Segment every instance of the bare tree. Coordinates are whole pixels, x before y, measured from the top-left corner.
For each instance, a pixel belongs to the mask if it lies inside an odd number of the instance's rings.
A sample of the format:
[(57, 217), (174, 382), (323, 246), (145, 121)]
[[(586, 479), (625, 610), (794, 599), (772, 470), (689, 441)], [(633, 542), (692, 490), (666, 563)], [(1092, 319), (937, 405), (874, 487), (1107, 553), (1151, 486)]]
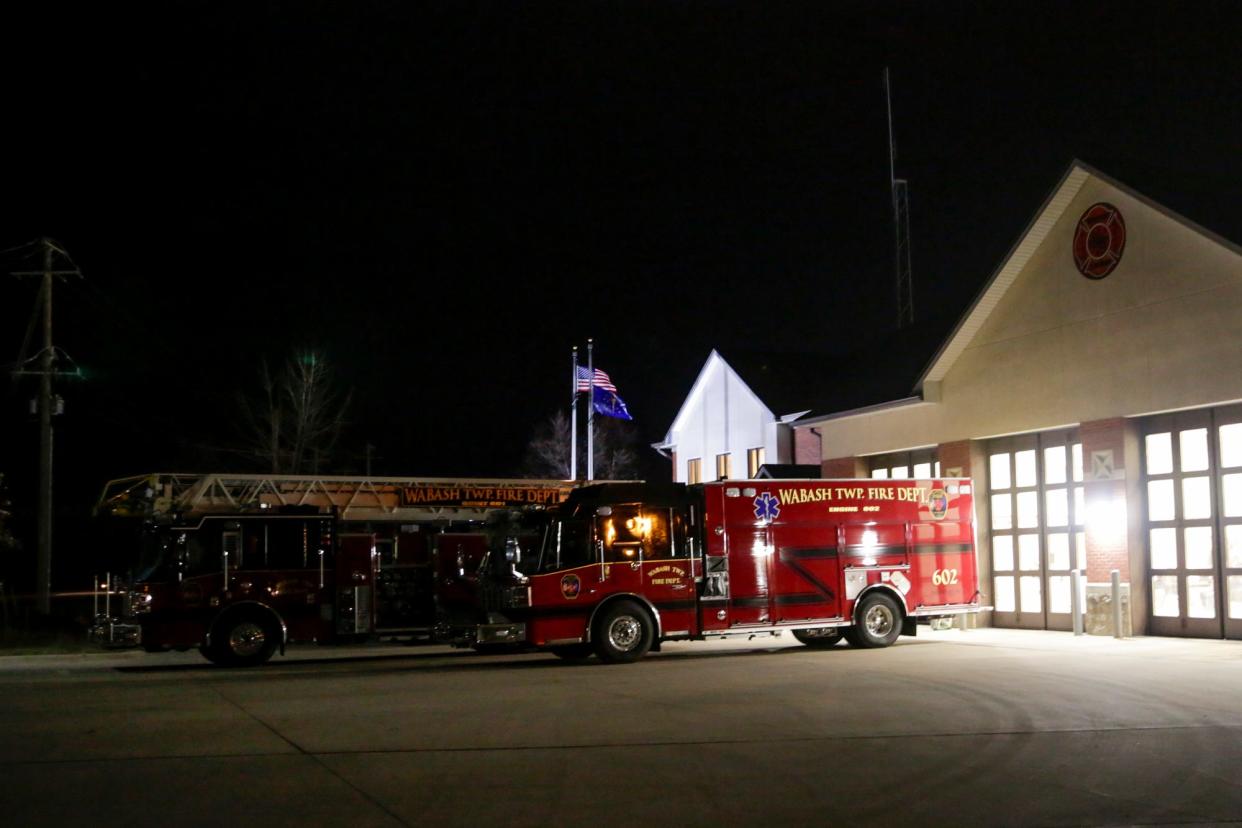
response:
[(331, 366), (320, 352), (311, 351), (288, 359), (279, 375), (273, 375), (265, 359), (260, 368), (260, 393), (254, 398), (243, 397), (240, 402), (247, 439), (247, 451), (273, 473), (318, 473), (321, 465), (329, 463), (345, 422), (345, 415), (352, 398), (352, 392), (343, 392), (338, 388)]
[[(523, 472), (530, 477), (554, 479), (568, 479), (570, 472), (570, 450), (571, 420), (563, 410), (558, 410), (536, 426), (534, 433), (527, 446)], [(594, 472), (597, 479), (623, 480), (635, 478), (637, 472), (637, 455), (633, 448), (636, 439), (633, 426), (624, 421), (599, 416), (595, 421), (594, 450)], [(579, 472), (585, 472), (586, 441), (584, 433), (579, 433)]]

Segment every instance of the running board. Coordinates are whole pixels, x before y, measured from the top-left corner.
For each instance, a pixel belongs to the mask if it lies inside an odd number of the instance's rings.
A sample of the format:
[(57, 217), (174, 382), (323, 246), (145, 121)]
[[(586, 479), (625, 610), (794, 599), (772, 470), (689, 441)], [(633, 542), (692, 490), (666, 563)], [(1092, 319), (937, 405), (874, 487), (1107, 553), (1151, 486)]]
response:
[(983, 611), (990, 611), (994, 607), (969, 604), (962, 605), (949, 605), (922, 607), (915, 609), (907, 614), (912, 617), (928, 617), (975, 613)]

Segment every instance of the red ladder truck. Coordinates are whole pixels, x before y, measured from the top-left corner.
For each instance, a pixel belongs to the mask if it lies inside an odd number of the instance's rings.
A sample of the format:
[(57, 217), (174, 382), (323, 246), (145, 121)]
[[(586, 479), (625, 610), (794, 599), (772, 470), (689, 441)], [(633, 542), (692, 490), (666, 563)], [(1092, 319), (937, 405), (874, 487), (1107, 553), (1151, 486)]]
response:
[(540, 509), (561, 502), (575, 484), (552, 480), (409, 478), (280, 475), (154, 474), (109, 482), (96, 510), (115, 527), (123, 528), (124, 548), (114, 551), (111, 571), (124, 573), (116, 582), (109, 576), (107, 610), (92, 627), (92, 638), (108, 646), (141, 646), (149, 650), (198, 648), (213, 663), (240, 666), (261, 664), (292, 641), (347, 642), (378, 635), (430, 633), (435, 617), (432, 561), (448, 558), (464, 541), (470, 549), (487, 548), (480, 533), (492, 513), (515, 508)]
[(903, 480), (727, 480), (699, 485), (626, 483), (584, 486), (555, 508), (517, 518), (507, 540), (489, 550), (479, 572), (472, 606), (464, 607), (442, 594), (440, 636), (458, 645), (487, 649), (503, 644), (549, 651), (565, 658), (597, 657), (608, 662), (632, 662), (666, 641), (789, 632), (808, 647), (827, 647), (844, 638), (856, 647), (885, 647), (902, 634), (915, 634), (918, 621), (949, 618), (986, 609), (979, 592), (971, 480), (965, 479)]

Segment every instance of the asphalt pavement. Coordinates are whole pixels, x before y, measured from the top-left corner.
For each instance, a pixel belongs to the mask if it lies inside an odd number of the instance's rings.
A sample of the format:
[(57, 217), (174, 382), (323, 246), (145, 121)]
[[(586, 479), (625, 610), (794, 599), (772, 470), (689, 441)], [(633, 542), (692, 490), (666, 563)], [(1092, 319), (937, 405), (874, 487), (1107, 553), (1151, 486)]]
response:
[(808, 650), (789, 638), (677, 643), (633, 665), (571, 664), (543, 654), (488, 656), (424, 645), (298, 648), (257, 670), (210, 667), (197, 653), (0, 657), (0, 801), (5, 825), (337, 825), (362, 826), (744, 825), (1065, 825), (1220, 824), (1242, 821), (1242, 642), (1147, 638), (1120, 640), (1055, 633), (986, 629), (921, 631), (886, 650)]

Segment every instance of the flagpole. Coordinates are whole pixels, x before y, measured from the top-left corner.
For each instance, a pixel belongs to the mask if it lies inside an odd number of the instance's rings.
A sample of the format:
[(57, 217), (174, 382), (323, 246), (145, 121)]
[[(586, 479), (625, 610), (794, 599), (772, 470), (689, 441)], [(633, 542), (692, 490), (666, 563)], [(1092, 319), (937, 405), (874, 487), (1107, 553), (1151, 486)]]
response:
[(578, 384), (577, 369), (577, 345), (572, 348), (572, 367), (571, 371), (572, 385), (571, 425), (570, 454), (570, 480), (577, 480), (577, 457), (576, 453), (577, 429)]
[(590, 382), (588, 406), (587, 441), (587, 480), (591, 482), (594, 478), (593, 473), (593, 435), (595, 378), (593, 366), (593, 339), (588, 338), (588, 372), (590, 376)]

